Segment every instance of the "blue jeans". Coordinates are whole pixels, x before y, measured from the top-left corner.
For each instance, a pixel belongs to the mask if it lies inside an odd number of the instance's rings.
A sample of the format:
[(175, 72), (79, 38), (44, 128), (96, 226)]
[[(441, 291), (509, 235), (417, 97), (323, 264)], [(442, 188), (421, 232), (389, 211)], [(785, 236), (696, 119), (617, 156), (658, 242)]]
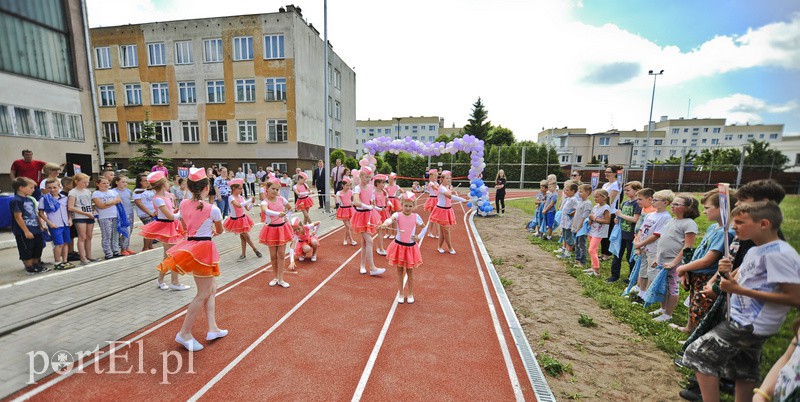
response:
[(105, 218), (103, 219), (97, 219), (101, 230), (102, 247), (105, 257), (109, 258), (120, 253), (118, 234), (116, 229), (117, 223), (117, 218)]
[(575, 242), (575, 258), (580, 264), (584, 265), (586, 264), (587, 250), (587, 235), (577, 236)]
[(229, 215), (229, 211), (228, 209), (229, 205), (228, 200), (229, 195), (221, 195), (220, 198), (215, 201), (216, 204), (222, 213), (223, 218), (228, 216)]

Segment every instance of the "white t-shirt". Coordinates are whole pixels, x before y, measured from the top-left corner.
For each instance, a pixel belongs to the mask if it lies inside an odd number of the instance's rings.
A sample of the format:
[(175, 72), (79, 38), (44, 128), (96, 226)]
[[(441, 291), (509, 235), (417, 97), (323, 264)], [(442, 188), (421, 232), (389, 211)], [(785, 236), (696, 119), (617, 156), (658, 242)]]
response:
[[(774, 293), (780, 292), (778, 284), (800, 284), (800, 256), (786, 241), (778, 240), (766, 244), (749, 249), (739, 269), (738, 284), (745, 288)], [(769, 336), (777, 333), (791, 307), (762, 301), (737, 294), (731, 294), (730, 303), (731, 309), (730, 313), (731, 319), (742, 325), (753, 325), (755, 335), (764, 336)]]
[(220, 210), (216, 205), (212, 205), (212, 209), (210, 217), (202, 223), (195, 235), (192, 237), (211, 237), (212, 235), (213, 222), (220, 221), (223, 219), (222, 214)]
[(620, 185), (618, 181), (612, 183), (608, 182), (603, 184), (602, 188), (608, 192), (610, 197), (612, 191), (618, 191), (616, 196), (610, 203), (612, 216), (618, 208), (619, 210), (619, 202), (621, 191)]
[[(59, 204), (59, 209), (53, 212), (46, 212), (48, 220), (49, 220), (57, 227), (64, 227), (68, 226), (69, 218), (67, 210), (67, 205), (68, 197), (61, 194), (57, 195), (57, 201)], [(42, 201), (40, 201), (38, 207), (39, 210), (45, 210), (45, 203)]]
[(141, 192), (134, 192), (133, 197), (134, 205), (136, 200), (141, 200), (141, 202), (146, 209), (147, 210), (143, 210), (136, 206), (136, 212), (139, 217), (145, 217), (150, 216), (150, 214), (154, 212), (153, 203), (153, 198), (156, 193), (152, 190), (145, 190)]
[[(608, 231), (609, 227), (609, 223), (601, 224), (595, 221), (596, 222), (590, 222), (589, 236), (599, 238), (607, 238), (609, 235)], [(603, 205), (595, 205), (592, 209), (591, 214), (596, 218), (604, 218), (605, 210), (611, 212), (611, 207), (607, 204)]]
[[(92, 199), (98, 198), (104, 203), (108, 203), (116, 199), (117, 195), (115, 191), (111, 190), (103, 191), (97, 190), (92, 193)], [(97, 214), (99, 219), (108, 219), (117, 218), (118, 216), (116, 205), (113, 205), (106, 208), (97, 208)]]
[(571, 229), (573, 217), (569, 215), (576, 211), (577, 202), (574, 197), (564, 197), (562, 202), (561, 209), (561, 219), (559, 224), (562, 228)]
[(153, 200), (153, 204), (156, 210), (157, 214), (157, 219), (167, 219), (166, 215), (161, 211), (160, 207), (162, 206), (166, 206), (166, 203), (163, 198), (154, 196)]
[[(671, 217), (670, 213), (666, 211), (662, 212), (655, 212), (648, 214), (645, 218), (640, 231), (640, 241), (644, 241), (657, 233), (661, 233), (663, 227)], [(644, 247), (645, 252), (649, 254), (658, 252), (658, 239)]]
[[(79, 209), (82, 211), (93, 215), (94, 211), (92, 205), (92, 192), (87, 189), (81, 190), (74, 188), (69, 191), (69, 196), (75, 198), (74, 207)], [(73, 219), (92, 219), (85, 215), (81, 214), (77, 214), (73, 212)]]

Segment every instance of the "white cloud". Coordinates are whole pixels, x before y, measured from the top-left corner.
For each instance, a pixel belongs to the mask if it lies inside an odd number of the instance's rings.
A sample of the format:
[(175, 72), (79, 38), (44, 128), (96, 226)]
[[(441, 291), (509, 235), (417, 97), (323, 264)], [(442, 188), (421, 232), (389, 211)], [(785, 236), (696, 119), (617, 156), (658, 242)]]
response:
[(770, 104), (764, 100), (743, 94), (735, 94), (725, 97), (711, 100), (703, 104), (696, 107), (695, 111), (697, 116), (706, 116), (723, 117), (727, 119), (727, 123), (743, 124), (748, 123), (755, 124), (763, 122), (763, 114), (768, 113), (786, 113), (798, 109), (798, 102), (793, 100), (783, 104)]

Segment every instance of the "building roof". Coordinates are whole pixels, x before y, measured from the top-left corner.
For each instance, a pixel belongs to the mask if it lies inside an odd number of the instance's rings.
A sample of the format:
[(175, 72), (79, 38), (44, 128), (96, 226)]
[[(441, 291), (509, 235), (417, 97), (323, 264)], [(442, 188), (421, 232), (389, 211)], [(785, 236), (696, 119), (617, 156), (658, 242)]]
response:
[[(422, 116), (416, 117), (411, 116), (407, 117), (399, 117), (401, 125), (410, 124), (433, 124), (438, 125), (440, 120), (438, 116)], [(398, 125), (397, 117), (392, 119), (384, 120), (356, 120), (356, 127), (379, 127)]]

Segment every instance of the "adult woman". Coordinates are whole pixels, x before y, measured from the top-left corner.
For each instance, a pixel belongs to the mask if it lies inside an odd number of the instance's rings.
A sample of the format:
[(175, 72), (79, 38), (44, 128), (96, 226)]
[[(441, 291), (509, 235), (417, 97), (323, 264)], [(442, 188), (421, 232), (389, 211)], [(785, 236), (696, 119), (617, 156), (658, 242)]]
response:
[(506, 193), (505, 186), (507, 181), (505, 175), (504, 170), (500, 169), (496, 176), (495, 185), (496, 193), (495, 198), (496, 210), (498, 214), (503, 214), (505, 209), (505, 197)]
[[(609, 225), (608, 233), (611, 233), (615, 225), (614, 219), (616, 218), (615, 212), (619, 207), (619, 195), (621, 191), (621, 186), (617, 179), (617, 174), (622, 168), (617, 165), (608, 165), (605, 170), (605, 176), (608, 182), (603, 184), (602, 188), (608, 192), (609, 196), (609, 205), (612, 211), (611, 218)], [(611, 252), (609, 250), (609, 241), (607, 237), (601, 240), (601, 254), (600, 259), (604, 261), (612, 258)]]
[(213, 185), (215, 178), (216, 180), (217, 173), (216, 175), (216, 170), (212, 168), (207, 168), (207, 177), (212, 184), (210, 187), (207, 198), (207, 202), (212, 203), (216, 202), (215, 201), (216, 195), (216, 191)]

